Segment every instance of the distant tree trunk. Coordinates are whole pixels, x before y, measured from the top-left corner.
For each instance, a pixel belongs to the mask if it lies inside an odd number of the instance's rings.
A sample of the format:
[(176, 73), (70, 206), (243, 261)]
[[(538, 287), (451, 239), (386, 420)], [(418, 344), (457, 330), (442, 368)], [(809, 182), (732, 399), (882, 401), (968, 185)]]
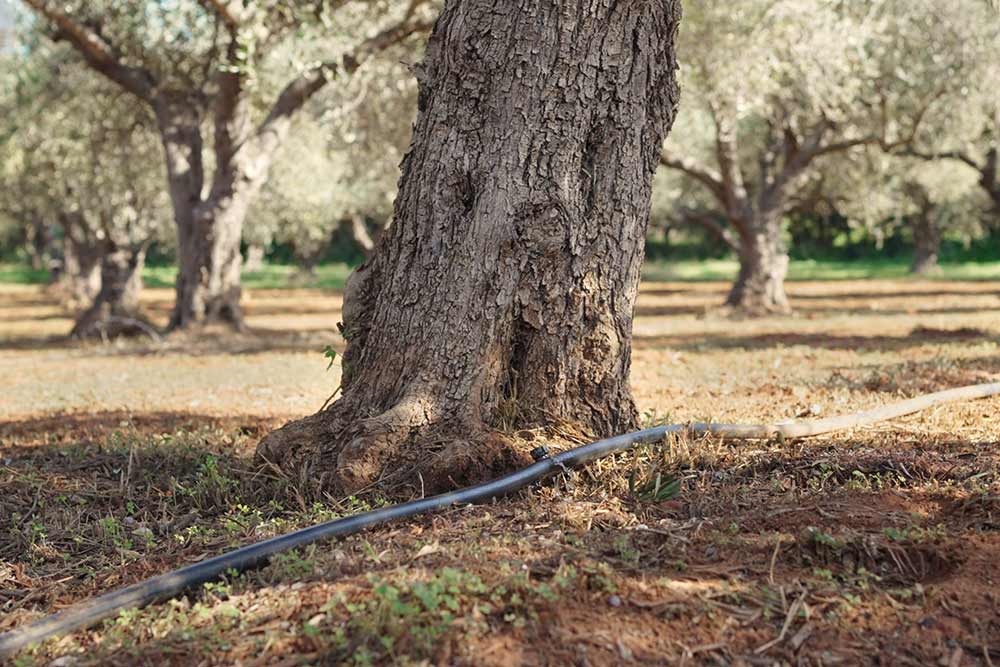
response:
[(297, 269), (293, 280), (297, 282), (308, 282), (316, 276), (316, 269), (330, 247), (330, 237), (316, 241), (301, 242), (293, 245), (293, 253)]
[(255, 272), (262, 270), (264, 265), (265, 249), (263, 245), (252, 243), (247, 246), (247, 250), (242, 269), (244, 273)]
[(225, 201), (210, 202), (196, 209), (190, 226), (179, 230), (178, 270), (175, 307), (170, 320), (169, 329), (183, 329), (216, 321), (226, 323), (237, 329), (243, 329), (243, 316), (240, 302), (242, 291), (240, 278), (242, 261), (240, 242), (245, 210)]
[(158, 98), (155, 107), (165, 152), (178, 237), (178, 270), (175, 307), (170, 320), (169, 329), (183, 329), (216, 321), (227, 323), (237, 329), (243, 329), (243, 316), (240, 304), (242, 257), (240, 251), (243, 224), (250, 206), (266, 182), (274, 155), (288, 129), (275, 129), (273, 138), (259, 145), (246, 139), (249, 102), (240, 98), (236, 90), (220, 96), (217, 106), (233, 105), (216, 109), (215, 144), (215, 169), (210, 190), (203, 197), (204, 179), (201, 153), (202, 141), (199, 116), (193, 103), (166, 97)]
[(998, 169), (1000, 169), (1000, 151), (995, 147), (987, 150), (985, 158), (982, 164), (978, 166), (980, 174), (979, 183), (986, 193), (992, 202), (994, 214), (1000, 215), (1000, 180), (998, 180)]
[(52, 255), (53, 236), (50, 227), (37, 217), (33, 217), (26, 230), (26, 238), (25, 249), (29, 256), (31, 268), (35, 270), (40, 270), (48, 268)]
[(141, 289), (141, 273), (145, 258), (145, 248), (121, 248), (110, 244), (101, 261), (101, 287), (92, 305), (79, 315), (70, 334), (74, 338), (86, 338), (91, 337), (112, 338), (124, 335), (136, 335), (155, 331), (141, 315), (139, 308), (139, 293)]
[(104, 253), (103, 244), (86, 233), (75, 212), (61, 216), (61, 224), (63, 228), (63, 264), (61, 279), (66, 300), (72, 308), (85, 308), (92, 304), (101, 287), (101, 258)]
[(346, 230), (357, 247), (361, 251), (365, 258), (370, 257), (375, 247), (375, 241), (369, 233), (363, 216), (359, 215), (351, 215), (343, 219), (341, 224)]
[(931, 273), (939, 269), (938, 260), (941, 242), (941, 232), (938, 226), (933, 206), (927, 205), (920, 212), (912, 217), (912, 229), (914, 244), (914, 254), (910, 269), (911, 273), (919, 275)]
[(632, 320), (649, 214), (651, 183), (662, 141), (673, 120), (678, 99), (674, 39), (681, 12), (678, 0), (649, 3), (593, 3), (580, 0), (448, 0), (431, 36), (425, 62), (417, 69), (420, 92), (412, 149), (403, 162), (393, 224), (375, 256), (352, 275), (345, 292), (342, 332), (348, 343), (343, 359), (343, 397), (324, 411), (271, 433), (257, 448), (262, 457), (286, 467), (309, 466), (337, 489), (353, 490), (377, 480), (382, 472), (419, 471), (425, 493), (493, 474), (525, 459), (497, 431), (521, 426), (569, 423), (598, 437), (634, 428), (638, 419), (629, 384)]
[[(201, 115), (197, 102), (184, 97), (174, 98), (165, 93), (158, 97), (154, 106), (165, 154), (170, 192), (178, 237), (178, 269), (175, 306), (169, 324), (169, 329), (182, 329), (215, 321), (227, 322), (237, 328), (242, 328), (240, 272), (241, 260), (239, 249), (243, 221), (249, 201), (245, 198), (215, 187), (207, 200), (203, 201), (204, 173), (202, 159)], [(216, 170), (223, 170), (227, 165), (216, 165)]]
[(754, 216), (739, 234), (739, 272), (726, 300), (726, 305), (752, 315), (789, 312), (789, 305), (784, 286), (789, 263), (780, 235), (780, 225), (776, 216)]

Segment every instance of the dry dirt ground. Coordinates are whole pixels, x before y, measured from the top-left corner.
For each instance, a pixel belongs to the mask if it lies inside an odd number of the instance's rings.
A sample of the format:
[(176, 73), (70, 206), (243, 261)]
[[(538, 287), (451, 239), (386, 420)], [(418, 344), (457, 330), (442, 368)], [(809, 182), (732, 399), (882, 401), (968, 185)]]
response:
[[(19, 665), (717, 665), (1000, 665), (1000, 398), (944, 407), (875, 427), (807, 441), (758, 443), (679, 439), (607, 460), (491, 505), (457, 509), (289, 553), (267, 566), (24, 652), (14, 660)], [(386, 502), (377, 494), (335, 499), (299, 492), (297, 481), (254, 469), (250, 456), (257, 439), (274, 425), (317, 409), (337, 383), (320, 350), (338, 340), (339, 296), (317, 291), (258, 291), (247, 299), (249, 335), (82, 345), (62, 340), (71, 323), (56, 302), (36, 287), (0, 286), (0, 632), (96, 594), (246, 543)], [(702, 420), (755, 422), (852, 411), (951, 386), (1000, 380), (1000, 283), (874, 282), (793, 283), (794, 317), (737, 322), (712, 315), (726, 287), (716, 283), (644, 284), (637, 316), (633, 382), (646, 422)], [(657, 476), (680, 482), (676, 496), (654, 498), (646, 483)], [(171, 294), (150, 289), (146, 306), (162, 322)]]

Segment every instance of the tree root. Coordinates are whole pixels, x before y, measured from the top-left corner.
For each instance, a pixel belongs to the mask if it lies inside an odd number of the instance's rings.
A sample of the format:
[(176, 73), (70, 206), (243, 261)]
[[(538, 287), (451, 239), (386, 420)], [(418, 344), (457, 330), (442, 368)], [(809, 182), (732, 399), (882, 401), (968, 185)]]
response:
[(485, 480), (530, 462), (526, 447), (480, 424), (470, 424), (458, 418), (429, 418), (427, 408), (418, 401), (403, 401), (376, 416), (352, 420), (347, 402), (342, 399), (325, 410), (287, 424), (267, 435), (258, 445), (257, 457), (286, 471), (309, 469), (307, 476), (323, 488), (341, 493), (353, 493), (373, 485), (381, 485), (396, 493), (407, 487), (413, 492), (430, 494)]
[(162, 341), (162, 337), (156, 327), (140, 316), (127, 317), (123, 316), (107, 316), (98, 318), (79, 321), (70, 333), (70, 337), (78, 339), (90, 339), (97, 338), (105, 341), (121, 337), (136, 337), (144, 335), (158, 343)]

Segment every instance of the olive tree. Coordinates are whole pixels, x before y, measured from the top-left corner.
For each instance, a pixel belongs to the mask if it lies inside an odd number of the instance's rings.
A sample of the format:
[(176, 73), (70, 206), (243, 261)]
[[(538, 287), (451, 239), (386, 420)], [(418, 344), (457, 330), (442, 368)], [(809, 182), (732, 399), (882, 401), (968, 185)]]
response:
[[(892, 3), (844, 3), (825, 0), (750, 0), (738, 3), (704, 0), (689, 8), (679, 47), (682, 58), (682, 81), (689, 100), (662, 155), (661, 164), (699, 186), (702, 194), (679, 201), (680, 217), (708, 227), (729, 245), (739, 258), (739, 273), (726, 301), (728, 306), (752, 314), (788, 311), (789, 305), (783, 285), (789, 260), (781, 235), (783, 218), (814, 190), (825, 161), (832, 156), (871, 145), (890, 149), (910, 143), (928, 110), (940, 99), (959, 90), (946, 76), (928, 77), (928, 86), (914, 92), (903, 64), (920, 52), (941, 53), (937, 37), (923, 26), (932, 9), (930, 0), (918, 0), (904, 9)], [(947, 72), (947, 62), (939, 63), (940, 75)]]
[(526, 456), (502, 436), (502, 428), (570, 422), (591, 434), (607, 435), (634, 427), (638, 418), (629, 383), (632, 321), (650, 204), (651, 184), (663, 139), (678, 107), (674, 43), (681, 12), (678, 0), (643, 3), (595, 3), (579, 0), (448, 0), (434, 27), (423, 62), (415, 68), (419, 89), (412, 146), (404, 159), (392, 224), (372, 259), (353, 273), (345, 291), (342, 327), (348, 345), (343, 356), (342, 397), (327, 408), (270, 434), (258, 445), (259, 456), (287, 468), (307, 467), (326, 484), (352, 491), (377, 480), (383, 471), (410, 472), (429, 492), (505, 468)]
[(346, 84), (322, 93), (297, 119), (295, 131), (276, 158), (272, 177), (248, 216), (248, 239), (265, 245), (273, 240), (291, 245), (299, 264), (309, 272), (325, 251), (334, 234), (351, 241), (366, 258), (373, 252), (375, 242), (391, 217), (400, 160), (410, 140), (412, 118), (416, 107), (415, 82), (400, 62), (381, 57)]
[[(922, 59), (914, 60), (916, 65), (943, 58), (950, 64), (949, 77), (960, 86), (961, 94), (951, 103), (935, 107), (913, 144), (899, 147), (895, 153), (925, 161), (942, 163), (939, 173), (955, 167), (973, 173), (995, 220), (1000, 218), (1000, 69), (1000, 20), (993, 11), (984, 8), (982, 3), (972, 3), (958, 11), (946, 4), (936, 8), (933, 23), (928, 22), (927, 29), (950, 37), (947, 51), (925, 53)], [(922, 72), (912, 78), (913, 87), (926, 89), (934, 84)]]
[(60, 64), (60, 81), (48, 80), (33, 92), (42, 99), (28, 100), (6, 118), (10, 134), (2, 146), (4, 191), (0, 206), (22, 226), (54, 226), (62, 240), (63, 275), (73, 302), (81, 308), (71, 334), (78, 337), (105, 336), (151, 330), (138, 313), (138, 295), (145, 252), (151, 242), (164, 237), (169, 226), (169, 200), (162, 186), (161, 161), (149, 159), (160, 150), (152, 118), (145, 108), (121, 99), (108, 106), (101, 101), (124, 95), (71, 63), (60, 63), (60, 54), (33, 53), (30, 58), (46, 57), (48, 65)]
[(371, 56), (429, 28), (420, 0), (397, 6), (383, 3), (311, 1), (247, 3), (237, 0), (122, 1), (116, 0), (24, 0), (53, 39), (67, 41), (89, 67), (146, 105), (154, 116), (162, 147), (177, 236), (179, 270), (171, 328), (181, 328), (219, 318), (240, 327), (240, 239), (247, 210), (266, 182), (274, 156), (288, 135), (294, 114), (330, 81), (350, 77)]
[(853, 224), (862, 227), (880, 241), (891, 234), (902, 231), (913, 243), (913, 255), (910, 269), (913, 274), (926, 274), (938, 270), (938, 261), (942, 240), (947, 237), (967, 244), (988, 232), (982, 213), (984, 200), (973, 171), (952, 168), (948, 163), (892, 156), (876, 150), (870, 150), (836, 161), (823, 183), (824, 201)]

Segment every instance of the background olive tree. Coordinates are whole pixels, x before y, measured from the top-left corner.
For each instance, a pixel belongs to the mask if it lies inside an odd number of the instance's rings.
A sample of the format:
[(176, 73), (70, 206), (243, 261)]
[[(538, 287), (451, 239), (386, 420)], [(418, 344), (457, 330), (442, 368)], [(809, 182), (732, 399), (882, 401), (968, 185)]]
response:
[(246, 212), (266, 182), (276, 153), (287, 137), (295, 114), (319, 91), (333, 81), (351, 77), (366, 60), (428, 29), (429, 19), (422, 0), (407, 3), (314, 1), (253, 3), (219, 0), (157, 2), (106, 0), (24, 0), (38, 18), (37, 27), (56, 41), (68, 43), (87, 66), (148, 106), (156, 120), (166, 165), (166, 184), (171, 198), (177, 235), (178, 258), (177, 295), (170, 326), (176, 329), (218, 318), (240, 327), (240, 244)]
[[(293, 135), (277, 156), (272, 177), (248, 215), (247, 241), (265, 246), (273, 242), (289, 246), (295, 255), (297, 264), (307, 273), (313, 270), (335, 240), (350, 254), (368, 257), (391, 218), (398, 177), (398, 166), (409, 143), (413, 111), (416, 105), (416, 83), (403, 63), (383, 59), (373, 63), (344, 85), (324, 92), (298, 117)], [(420, 58), (415, 48), (409, 59)], [(328, 185), (317, 189), (317, 181)]]
[[(80, 337), (113, 335), (134, 330), (150, 330), (137, 309), (144, 255), (151, 242), (169, 238), (169, 200), (162, 186), (162, 164), (149, 158), (159, 150), (152, 117), (144, 107), (114, 98), (125, 94), (90, 75), (76, 62), (61, 62), (60, 54), (37, 50), (9, 62), (19, 65), (4, 103), (3, 128), (7, 138), (0, 146), (2, 156), (0, 210), (9, 223), (30, 231), (40, 253), (59, 260), (61, 281), (72, 305), (79, 311), (72, 334)], [(59, 69), (59, 77), (47, 76), (54, 69)], [(36, 94), (41, 85), (45, 93)]]
[[(910, 3), (845, 3), (810, 0), (752, 0), (735, 4), (718, 0), (707, 0), (689, 6), (679, 48), (686, 102), (661, 159), (664, 166), (699, 187), (700, 194), (679, 198), (677, 217), (713, 230), (739, 257), (740, 269), (726, 304), (749, 313), (783, 312), (789, 308), (784, 286), (789, 256), (782, 235), (783, 218), (812, 197), (833, 156), (873, 145), (889, 151), (910, 145), (931, 110), (941, 101), (957, 99), (968, 81), (952, 76), (953, 64), (947, 53), (956, 42), (953, 34), (927, 29), (943, 14), (973, 22), (965, 2), (939, 3), (922, 0)], [(920, 61), (920, 72), (909, 71), (913, 61)], [(918, 75), (923, 86), (912, 85)]]

